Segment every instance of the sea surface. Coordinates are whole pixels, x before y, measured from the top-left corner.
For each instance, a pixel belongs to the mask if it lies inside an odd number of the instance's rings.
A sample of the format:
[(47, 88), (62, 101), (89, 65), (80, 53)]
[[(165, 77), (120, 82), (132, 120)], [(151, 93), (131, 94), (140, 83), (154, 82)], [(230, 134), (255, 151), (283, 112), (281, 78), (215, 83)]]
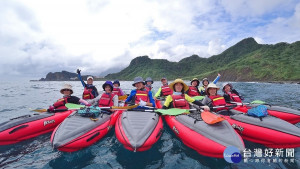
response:
[[(170, 169), (179, 168), (189, 169), (190, 168), (261, 168), (265, 169), (270, 168), (286, 168), (293, 169), (300, 168), (300, 148), (294, 148), (294, 158), (288, 158), (284, 156), (275, 160), (274, 154), (269, 158), (250, 158), (250, 161), (243, 160), (239, 163), (229, 163), (222, 159), (213, 158), (202, 156), (192, 149), (184, 145), (169, 128), (164, 122), (164, 132), (159, 140), (150, 150), (143, 152), (132, 152), (125, 149), (118, 141), (115, 136), (114, 130), (112, 130), (101, 140), (95, 144), (78, 152), (70, 153), (61, 152), (52, 148), (50, 142), (50, 133), (15, 144), (6, 146), (0, 146), (0, 168), (102, 168), (134, 168), (138, 169), (147, 168), (151, 169), (158, 168)], [(15, 117), (27, 114), (34, 114), (30, 109), (47, 108), (62, 96), (59, 92), (64, 83), (68, 83), (72, 84), (75, 96), (81, 97), (83, 88), (79, 81), (65, 82), (44, 82), (36, 81), (32, 82), (31, 81), (15, 81), (1, 82), (0, 89), (0, 123), (4, 122)], [(258, 83), (254, 82), (248, 83), (232, 82), (234, 88), (242, 94), (245, 98), (244, 102), (250, 102), (254, 100), (262, 100), (270, 104), (283, 106), (295, 109), (300, 109), (300, 84), (288, 84)], [(260, 148), (264, 151), (267, 148), (261, 145), (245, 141), (245, 146), (252, 151), (252, 157), (254, 149)], [(130, 93), (133, 88), (131, 81), (121, 81), (121, 87), (126, 93)], [(99, 91), (103, 91), (102, 88), (103, 80), (94, 82)], [(153, 86), (155, 91), (160, 87), (160, 82), (155, 81)], [(222, 86), (222, 81), (217, 84)], [(299, 122), (296, 126), (300, 127)], [(223, 92), (219, 91), (220, 95)]]

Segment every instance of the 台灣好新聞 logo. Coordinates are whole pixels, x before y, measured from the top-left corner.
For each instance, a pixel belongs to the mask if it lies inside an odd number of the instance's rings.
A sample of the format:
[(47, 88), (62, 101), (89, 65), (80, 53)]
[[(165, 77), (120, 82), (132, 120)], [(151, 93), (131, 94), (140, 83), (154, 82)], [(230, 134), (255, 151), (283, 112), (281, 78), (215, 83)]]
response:
[(230, 163), (238, 163), (242, 160), (242, 156), (239, 149), (233, 146), (230, 146), (226, 148), (223, 154), (225, 160)]

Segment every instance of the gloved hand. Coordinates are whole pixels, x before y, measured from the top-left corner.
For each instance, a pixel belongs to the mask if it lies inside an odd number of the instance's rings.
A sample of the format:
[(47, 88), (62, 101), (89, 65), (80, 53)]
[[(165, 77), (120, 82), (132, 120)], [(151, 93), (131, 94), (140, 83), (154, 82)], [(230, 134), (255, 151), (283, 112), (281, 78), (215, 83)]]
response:
[(54, 106), (53, 105), (49, 106), (49, 108), (47, 110), (47, 112), (54, 112)]
[(144, 101), (140, 99), (139, 106), (143, 107), (146, 106), (147, 103)]
[(81, 70), (77, 69), (77, 74), (80, 74)]

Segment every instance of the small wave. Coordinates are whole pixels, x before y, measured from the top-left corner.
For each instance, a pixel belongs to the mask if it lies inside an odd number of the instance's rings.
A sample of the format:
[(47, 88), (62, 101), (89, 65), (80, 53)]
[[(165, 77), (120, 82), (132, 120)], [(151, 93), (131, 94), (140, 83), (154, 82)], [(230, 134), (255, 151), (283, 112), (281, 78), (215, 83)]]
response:
[(7, 112), (15, 110), (16, 109), (2, 109), (4, 110), (0, 110), (0, 112)]

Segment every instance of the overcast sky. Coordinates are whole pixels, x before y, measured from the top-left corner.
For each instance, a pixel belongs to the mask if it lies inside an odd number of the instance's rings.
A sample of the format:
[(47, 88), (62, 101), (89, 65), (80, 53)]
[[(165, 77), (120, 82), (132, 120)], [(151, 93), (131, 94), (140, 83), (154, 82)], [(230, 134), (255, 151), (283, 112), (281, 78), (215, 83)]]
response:
[(218, 54), (243, 39), (249, 37), (254, 37), (259, 44), (272, 44), (280, 42), (292, 43), (300, 40), (300, 0), (294, 0), (0, 0), (0, 79), (27, 77), (38, 79), (45, 76), (49, 72), (54, 72), (65, 70), (75, 73), (77, 68), (82, 69), (82, 74), (92, 74), (97, 75), (106, 70), (115, 67), (119, 69), (127, 66), (134, 57), (147, 55), (151, 58), (161, 58), (173, 61), (178, 61), (183, 58), (196, 54), (203, 58)]

